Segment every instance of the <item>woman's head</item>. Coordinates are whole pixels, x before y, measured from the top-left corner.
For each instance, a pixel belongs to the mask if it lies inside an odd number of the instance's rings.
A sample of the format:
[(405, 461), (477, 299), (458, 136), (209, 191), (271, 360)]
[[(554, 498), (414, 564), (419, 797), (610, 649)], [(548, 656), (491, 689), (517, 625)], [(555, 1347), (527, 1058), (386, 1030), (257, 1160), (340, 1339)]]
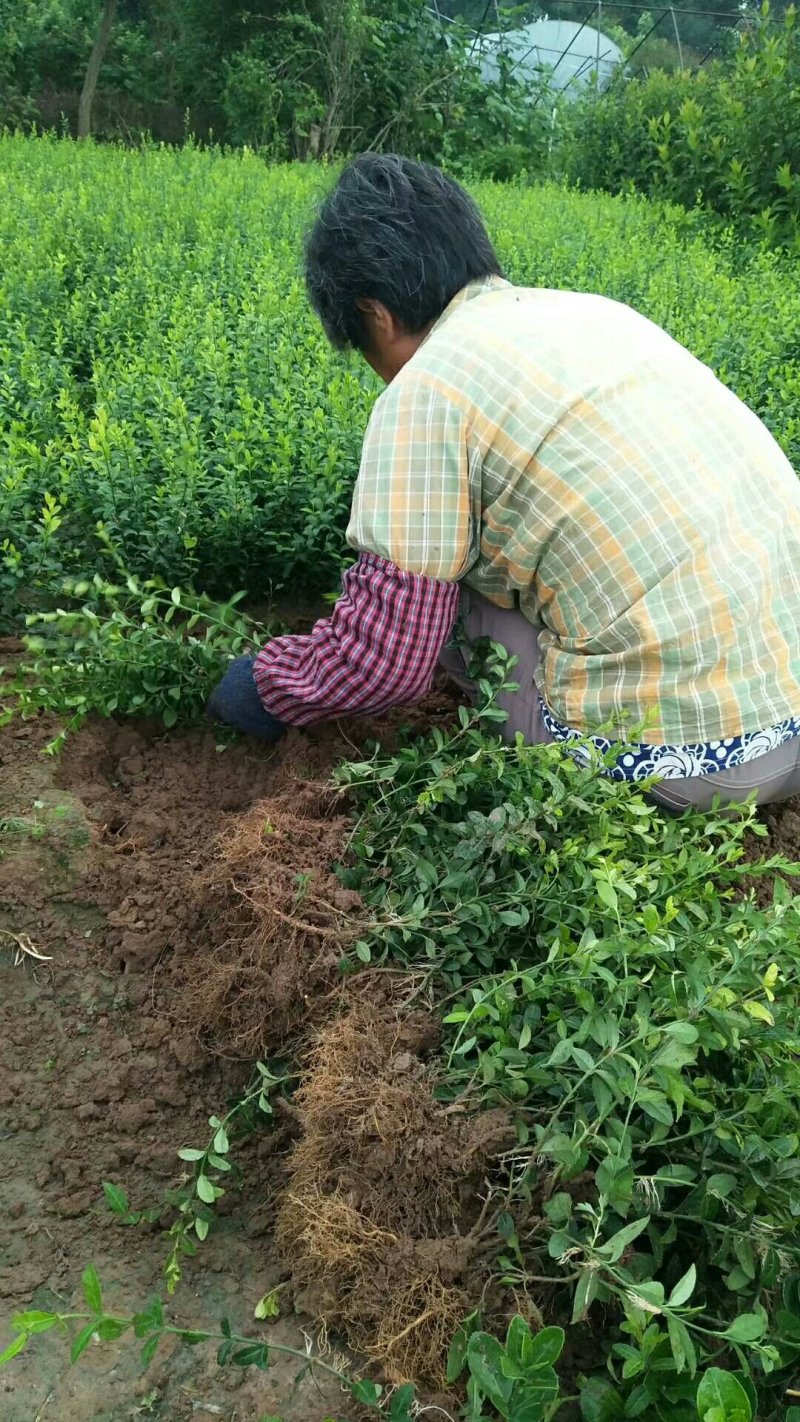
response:
[(311, 301), (333, 345), (359, 349), (385, 379), (393, 378), (455, 295), (469, 282), (500, 273), (500, 267), (478, 209), (463, 188), (435, 167), (396, 155), (365, 154), (350, 163), (321, 207), (306, 244), (306, 280)]

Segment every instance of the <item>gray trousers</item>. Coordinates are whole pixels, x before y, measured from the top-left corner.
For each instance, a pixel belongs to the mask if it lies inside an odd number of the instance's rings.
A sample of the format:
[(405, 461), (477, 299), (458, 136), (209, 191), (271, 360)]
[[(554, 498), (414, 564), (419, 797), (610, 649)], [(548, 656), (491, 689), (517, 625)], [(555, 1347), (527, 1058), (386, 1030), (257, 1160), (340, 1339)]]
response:
[[(510, 740), (520, 731), (528, 744), (549, 743), (552, 739), (544, 724), (536, 681), (540, 658), (539, 639), (542, 629), (534, 627), (520, 611), (499, 608), (478, 594), (463, 586), (460, 610), (465, 640), (469, 645), (485, 636), (503, 645), (518, 660), (511, 677), (519, 683), (519, 690), (499, 696), (498, 703), (509, 716), (503, 727), (503, 735)], [(758, 804), (776, 803), (800, 794), (800, 736), (790, 740), (750, 762), (705, 776), (665, 780), (652, 789), (652, 797), (669, 809), (680, 811), (690, 806), (709, 810), (715, 796), (725, 803), (744, 801), (756, 790)], [(461, 650), (448, 649), (443, 658), (442, 666), (467, 693), (475, 691), (466, 671), (468, 659)]]

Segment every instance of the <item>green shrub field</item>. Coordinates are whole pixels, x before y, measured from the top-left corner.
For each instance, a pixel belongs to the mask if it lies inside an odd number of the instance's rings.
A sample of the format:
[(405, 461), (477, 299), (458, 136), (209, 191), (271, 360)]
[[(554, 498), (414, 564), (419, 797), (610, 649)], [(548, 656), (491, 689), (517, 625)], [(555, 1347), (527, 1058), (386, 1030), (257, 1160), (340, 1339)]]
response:
[[(0, 140), (0, 485), (0, 616), (8, 626), (17, 607), (47, 604), (64, 579), (113, 569), (109, 542), (130, 572), (224, 596), (242, 587), (259, 597), (281, 589), (316, 593), (334, 588), (344, 551), (343, 533), (365, 420), (377, 387), (360, 362), (332, 354), (306, 304), (301, 277), (301, 234), (330, 175), (313, 166), (267, 168), (256, 156), (159, 149), (128, 151), (8, 137)], [(639, 307), (712, 366), (765, 420), (800, 465), (800, 288), (785, 260), (768, 253), (743, 255), (732, 235), (711, 249), (680, 210), (655, 209), (644, 202), (486, 184), (475, 189), (509, 276), (518, 282), (596, 290)]]
[(571, 181), (585, 188), (617, 192), (636, 191), (722, 217), (747, 234), (800, 252), (800, 47), (795, 6), (772, 17), (767, 4), (735, 41), (730, 59), (694, 70), (667, 74), (657, 67), (631, 83), (620, 74), (608, 91), (564, 112), (566, 131), (556, 163)]
[[(399, 1001), (429, 1005), (441, 1025), (429, 1077), (438, 1126), (488, 1110), (504, 1120), (504, 1143), (482, 1185), (480, 1218), (465, 1240), (480, 1248), (482, 1290), (450, 1334), (438, 1368), (387, 1391), (364, 1376), (351, 1385), (356, 1400), (394, 1422), (416, 1418), (415, 1385), (449, 1382), (452, 1411), (466, 1422), (692, 1422), (800, 1422), (800, 1135), (800, 900), (792, 895), (796, 868), (773, 853), (759, 864), (756, 812), (666, 819), (641, 791), (577, 766), (559, 747), (505, 747), (497, 735), (496, 695), (508, 672), (497, 648), (480, 674), (481, 706), (337, 771), (352, 817), (336, 873), (360, 908), (335, 910), (343, 977), (396, 983)], [(307, 305), (302, 282), (302, 233), (334, 172), (318, 165), (267, 167), (255, 154), (146, 147), (132, 151), (9, 135), (0, 139), (0, 631), (28, 629), (31, 660), (0, 694), (0, 722), (46, 710), (74, 727), (86, 716), (159, 715), (169, 731), (201, 716), (204, 696), (227, 657), (267, 631), (242, 611), (241, 593), (261, 605), (333, 593), (347, 553), (344, 533), (363, 431), (378, 385), (359, 360), (332, 353)], [(600, 292), (638, 307), (713, 367), (762, 417), (800, 468), (800, 277), (791, 255), (743, 245), (731, 231), (705, 231), (699, 215), (642, 198), (485, 183), (474, 188), (510, 279)], [(297, 1062), (275, 1076), (267, 1040), (248, 1095), (211, 1123), (210, 1142), (185, 1147), (166, 1272), (169, 1292), (213, 1225), (240, 1133), (296, 1086)], [(107, 1314), (95, 1269), (87, 1267), (78, 1311), (18, 1313), (1, 1364), (62, 1322), (73, 1328), (75, 1361), (91, 1342), (136, 1335), (148, 1363), (165, 1334), (220, 1345), (219, 1361), (266, 1368), (273, 1344), (222, 1327), (187, 1331), (167, 1322), (161, 1298), (132, 1315)], [(280, 931), (316, 933), (310, 878), (300, 864)], [(128, 1225), (161, 1219), (163, 1208), (131, 1209), (124, 1188), (105, 1182), (106, 1203)], [(262, 817), (249, 865), (273, 842), (274, 826)]]

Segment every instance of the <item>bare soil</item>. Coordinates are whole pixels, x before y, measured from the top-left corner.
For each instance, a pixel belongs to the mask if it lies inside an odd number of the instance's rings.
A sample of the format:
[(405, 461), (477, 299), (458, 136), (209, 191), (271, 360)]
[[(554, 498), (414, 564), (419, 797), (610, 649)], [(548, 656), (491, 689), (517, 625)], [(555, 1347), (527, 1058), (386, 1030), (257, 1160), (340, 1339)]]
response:
[(770, 832), (768, 840), (759, 840), (758, 845), (764, 845), (764, 855), (770, 852), (782, 854), (794, 863), (800, 863), (800, 798), (796, 798), (784, 804), (765, 808), (760, 816)]
[[(235, 888), (247, 866), (247, 837), (270, 824), (273, 877), (263, 883), (262, 908), (308, 915), (320, 893), (342, 894), (328, 873), (345, 825), (323, 785), (332, 766), (377, 737), (388, 742), (405, 716), (379, 724), (339, 725), (315, 735), (290, 734), (276, 751), (238, 742), (220, 750), (210, 730), (168, 735), (149, 725), (89, 724), (71, 738), (58, 762), (40, 754), (55, 728), (44, 718), (0, 732), (0, 818), (17, 820), (0, 837), (0, 1348), (9, 1340), (3, 1324), (17, 1308), (80, 1308), (80, 1275), (87, 1262), (95, 1263), (111, 1307), (127, 1313), (163, 1289), (162, 1266), (167, 1248), (160, 1225), (124, 1227), (105, 1209), (101, 1185), (104, 1179), (124, 1186), (134, 1207), (154, 1206), (178, 1180), (176, 1150), (208, 1139), (207, 1117), (242, 1095), (257, 1050), (273, 1052), (306, 1028), (311, 998), (337, 992), (336, 958), (320, 938), (273, 917), (269, 962), (260, 954), (254, 909)], [(278, 1414), (286, 1422), (314, 1422), (353, 1415), (335, 1380), (323, 1388), (309, 1376), (295, 1389), (295, 1360), (280, 1360), (266, 1373), (217, 1368), (211, 1348), (166, 1348), (145, 1374), (130, 1343), (94, 1345), (73, 1370), (64, 1339), (39, 1337), (0, 1374), (0, 1417), (9, 1422), (121, 1422), (146, 1417), (251, 1422)], [(174, 1322), (210, 1328), (225, 1314), (237, 1329), (303, 1349), (313, 1323), (288, 1307), (272, 1325), (253, 1321), (256, 1301), (287, 1276), (273, 1243), (274, 1197), (291, 1141), (292, 1122), (279, 1114), (276, 1127), (251, 1137), (237, 1153), (244, 1184), (220, 1203), (221, 1222), (188, 1265), (171, 1311)], [(418, 716), (420, 725), (449, 713), (447, 700), (435, 698)], [(339, 916), (351, 905), (345, 894), (333, 907)]]

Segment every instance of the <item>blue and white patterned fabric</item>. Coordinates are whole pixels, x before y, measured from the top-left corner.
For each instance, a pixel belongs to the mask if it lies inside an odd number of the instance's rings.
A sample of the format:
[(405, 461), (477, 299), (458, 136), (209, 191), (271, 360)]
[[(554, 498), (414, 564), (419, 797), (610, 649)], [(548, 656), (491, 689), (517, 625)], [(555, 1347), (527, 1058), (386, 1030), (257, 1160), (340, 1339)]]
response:
[[(617, 780), (641, 780), (655, 775), (664, 780), (704, 776), (751, 762), (800, 734), (800, 715), (789, 719), (774, 727), (718, 741), (680, 746), (672, 745), (652, 745), (632, 743), (626, 746), (614, 765), (608, 767), (607, 774)], [(586, 735), (557, 721), (542, 700), (541, 705), (544, 724), (555, 741), (561, 743), (582, 742), (573, 749), (576, 759), (590, 761), (587, 743), (604, 755), (620, 743), (609, 737)]]

